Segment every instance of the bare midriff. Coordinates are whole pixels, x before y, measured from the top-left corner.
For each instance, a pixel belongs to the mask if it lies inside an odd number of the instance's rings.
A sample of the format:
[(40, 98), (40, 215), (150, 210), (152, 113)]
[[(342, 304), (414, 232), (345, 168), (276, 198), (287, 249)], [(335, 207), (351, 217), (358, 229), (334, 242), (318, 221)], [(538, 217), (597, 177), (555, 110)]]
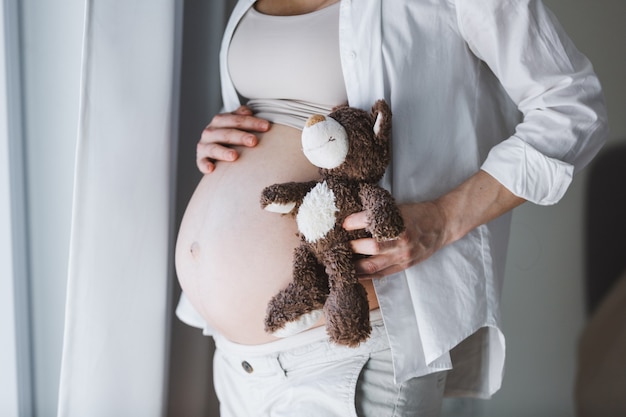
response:
[[(304, 156), (301, 150), (300, 131), (290, 127), (274, 124), (268, 132), (259, 135), (259, 144), (253, 148), (236, 148), (240, 155), (236, 162), (217, 162), (215, 171), (204, 176), (197, 187), (187, 207), (179, 232), (176, 248), (176, 268), (181, 287), (192, 304), (211, 327), (233, 342), (252, 345), (264, 343), (277, 339), (264, 331), (264, 320), (267, 304), (272, 296), (288, 285), (292, 277), (292, 251), (299, 243), (294, 217), (264, 211), (260, 208), (259, 199), (262, 188), (275, 183), (294, 181), (306, 181), (318, 178), (318, 170)], [(371, 309), (377, 308), (378, 304), (371, 281), (364, 281)], [(322, 319), (316, 326), (324, 324)]]

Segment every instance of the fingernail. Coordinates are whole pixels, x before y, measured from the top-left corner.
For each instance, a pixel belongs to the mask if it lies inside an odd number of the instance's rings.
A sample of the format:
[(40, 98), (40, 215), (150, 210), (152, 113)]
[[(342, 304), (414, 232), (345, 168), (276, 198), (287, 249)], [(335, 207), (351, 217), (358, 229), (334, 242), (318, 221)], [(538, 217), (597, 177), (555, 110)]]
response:
[(248, 135), (250, 136), (246, 136), (245, 140), (245, 144), (248, 146), (252, 146), (255, 145), (256, 141), (256, 137), (253, 135)]

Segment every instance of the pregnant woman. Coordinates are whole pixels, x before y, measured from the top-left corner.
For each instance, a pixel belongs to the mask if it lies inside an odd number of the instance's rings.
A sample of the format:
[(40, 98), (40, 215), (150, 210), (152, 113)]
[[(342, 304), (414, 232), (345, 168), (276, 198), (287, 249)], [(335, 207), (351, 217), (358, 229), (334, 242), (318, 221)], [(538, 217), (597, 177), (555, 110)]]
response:
[[(274, 183), (318, 179), (318, 169), (305, 158), (301, 146), (301, 131), (309, 115), (330, 113), (333, 107), (348, 102), (340, 61), (338, 34), (339, 2), (327, 2), (306, 13), (284, 16), (264, 13), (262, 8), (251, 8), (239, 24), (228, 49), (228, 70), (234, 86), (239, 94), (247, 99), (247, 104), (228, 114), (217, 115), (203, 134), (203, 142), (233, 143), (228, 149), (213, 145), (211, 152), (221, 153), (218, 158), (237, 163), (214, 163), (206, 159), (199, 160), (199, 168), (207, 174), (201, 180), (188, 205), (180, 228), (176, 251), (177, 272), (183, 290), (196, 310), (216, 333), (222, 351), (227, 341), (249, 346), (264, 345), (277, 339), (264, 331), (264, 318), (269, 300), (292, 280), (293, 250), (299, 243), (294, 218), (261, 210), (259, 200), (262, 188)], [(321, 327), (310, 340), (290, 340), (287, 347), (291, 350), (314, 341), (325, 341), (326, 336)], [(361, 281), (367, 291), (371, 311), (377, 309), (378, 305), (371, 279)], [(221, 394), (222, 415), (228, 415), (228, 402)], [(216, 367), (216, 385), (221, 386), (224, 378)], [(373, 314), (373, 325), (382, 324), (379, 317)], [(284, 343), (272, 349), (278, 352), (288, 344)], [(317, 328), (325, 323), (322, 319), (312, 327)], [(251, 368), (259, 368), (249, 358)], [(340, 372), (334, 376), (339, 379), (345, 376)], [(233, 415), (240, 416), (241, 412), (233, 411)]]
[[(225, 112), (214, 117), (198, 142), (198, 168), (205, 174), (194, 193), (183, 218), (176, 247), (176, 268), (185, 297), (203, 322), (204, 331), (215, 338), (214, 378), (222, 416), (439, 416), (443, 393), (488, 397), (500, 388), (504, 358), (504, 338), (501, 332), (499, 299), (511, 210), (526, 200), (551, 205), (563, 196), (573, 172), (588, 163), (604, 141), (605, 111), (599, 84), (587, 59), (579, 53), (540, 0), (431, 1), (427, 0), (239, 0), (226, 29), (220, 59)], [(279, 340), (263, 331), (267, 301), (292, 280), (292, 250), (299, 244), (294, 218), (263, 211), (258, 204), (261, 190), (269, 184), (317, 179), (318, 173), (301, 152), (300, 131), (309, 115), (329, 113), (334, 106), (345, 103), (366, 109), (382, 97), (390, 103), (393, 114), (393, 161), (382, 184), (393, 191), (407, 227), (400, 239), (382, 243), (367, 238), (351, 242), (354, 252), (367, 256), (354, 264), (368, 293), (372, 337), (354, 349), (330, 344), (321, 320), (306, 331)], [(366, 227), (364, 213), (355, 213), (343, 222), (346, 230)]]
[[(337, 25), (339, 2), (328, 7), (303, 15), (287, 17), (265, 15), (253, 8), (241, 22), (230, 45), (228, 67), (234, 86), (240, 94), (248, 99), (248, 106), (235, 111), (238, 121), (258, 134), (245, 136), (255, 147), (235, 146), (225, 152), (237, 158), (234, 164), (218, 163), (201, 181), (188, 205), (181, 228), (177, 248), (178, 271), (183, 289), (192, 303), (215, 330), (231, 341), (249, 345), (269, 342), (275, 338), (264, 332), (264, 318), (268, 300), (292, 280), (292, 251), (298, 244), (297, 229), (293, 218), (262, 211), (259, 202), (262, 189), (274, 183), (317, 179), (318, 169), (307, 160), (302, 152), (300, 134), (306, 120), (312, 114), (328, 114), (334, 106), (348, 102), (339, 60)], [(230, 128), (232, 117), (218, 114), (205, 132), (205, 136), (224, 134), (222, 128)], [(270, 43), (267, 37), (258, 37), (257, 32), (275, 34), (280, 41)], [(377, 308), (371, 281), (363, 281), (370, 291), (372, 308)], [(251, 66), (249, 62), (263, 62), (263, 65)], [(233, 130), (226, 135), (241, 135)]]

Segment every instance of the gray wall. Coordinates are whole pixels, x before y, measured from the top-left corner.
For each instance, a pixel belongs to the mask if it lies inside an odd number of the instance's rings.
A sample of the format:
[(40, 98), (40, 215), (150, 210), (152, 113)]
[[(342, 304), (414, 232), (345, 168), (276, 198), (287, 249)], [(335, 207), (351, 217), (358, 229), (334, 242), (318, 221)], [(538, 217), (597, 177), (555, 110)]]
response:
[[(491, 401), (483, 404), (485, 417), (510, 416), (557, 417), (574, 416), (573, 392), (576, 367), (576, 349), (579, 335), (585, 323), (584, 286), (584, 255), (583, 226), (585, 186), (588, 170), (584, 170), (577, 177), (563, 200), (554, 207), (538, 207), (528, 204), (517, 209), (513, 215), (512, 235), (503, 298), (504, 331), (507, 337), (508, 355), (503, 388)], [(610, 139), (605, 152), (613, 144), (626, 142), (626, 47), (623, 41), (626, 37), (623, 19), (626, 14), (626, 3), (621, 0), (544, 0), (553, 10), (580, 50), (590, 58), (602, 82), (608, 107), (611, 130)]]
[[(84, 4), (81, 0), (50, 2), (23, 0), (21, 6), (25, 133), (27, 144), (27, 184), (32, 292), (35, 398), (36, 416), (55, 416), (61, 353), (74, 154), (78, 108), (79, 75)], [(504, 322), (508, 345), (508, 361), (503, 390), (488, 403), (478, 402), (476, 416), (573, 416), (572, 395), (577, 337), (584, 323), (582, 284), (583, 276), (582, 218), (585, 177), (584, 171), (576, 180), (564, 200), (555, 207), (544, 208), (525, 206), (515, 211), (508, 271), (504, 292)], [(626, 54), (624, 50), (626, 5), (622, 0), (547, 0), (579, 47), (594, 63), (605, 89), (612, 125), (611, 142), (626, 141), (626, 81)], [(195, 140), (185, 132), (185, 141), (192, 147)]]

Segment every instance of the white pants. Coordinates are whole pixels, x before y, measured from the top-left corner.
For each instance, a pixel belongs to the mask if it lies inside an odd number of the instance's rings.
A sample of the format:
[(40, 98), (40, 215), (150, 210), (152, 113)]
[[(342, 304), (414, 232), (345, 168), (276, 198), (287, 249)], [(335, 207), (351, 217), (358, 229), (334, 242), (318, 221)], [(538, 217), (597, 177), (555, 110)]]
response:
[(297, 337), (296, 345), (287, 339), (261, 346), (247, 346), (237, 345), (217, 336), (214, 369), (215, 386), (220, 405), (220, 417), (381, 417), (394, 416), (437, 417), (440, 413), (446, 375), (444, 371), (409, 380), (401, 384), (394, 384), (391, 354), (383, 321), (372, 322), (373, 331), (370, 339), (355, 349), (334, 345), (327, 340), (323, 328), (315, 329)]

